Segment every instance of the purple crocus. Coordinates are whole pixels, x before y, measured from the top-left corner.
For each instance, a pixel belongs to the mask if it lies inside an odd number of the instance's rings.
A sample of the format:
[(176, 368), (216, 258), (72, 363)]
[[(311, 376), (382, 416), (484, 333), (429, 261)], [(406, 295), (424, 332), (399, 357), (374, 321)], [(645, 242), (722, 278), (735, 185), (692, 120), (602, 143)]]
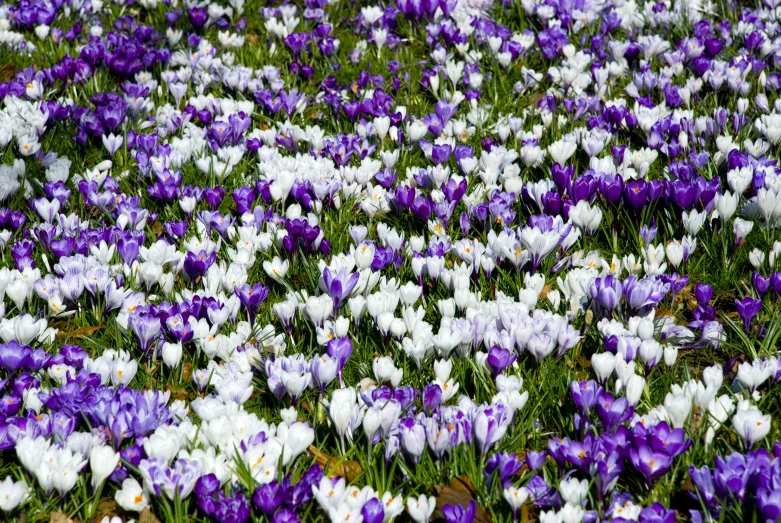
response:
[(255, 285), (251, 286), (245, 283), (242, 288), (234, 287), (234, 290), (242, 305), (247, 311), (249, 321), (251, 325), (254, 324), (255, 315), (268, 295), (269, 289), (258, 282)]
[(621, 299), (623, 291), (623, 286), (620, 280), (611, 275), (608, 275), (603, 278), (596, 278), (590, 288), (590, 296), (595, 303), (608, 311), (615, 309)]
[(349, 274), (343, 267), (335, 276), (330, 268), (326, 267), (323, 271), (323, 278), (325, 285), (327, 294), (333, 299), (334, 305), (334, 310), (338, 311), (345, 299), (349, 297), (357, 285), (361, 274), (357, 272)]
[(423, 390), (422, 399), (425, 412), (430, 415), (432, 412), (440, 406), (442, 397), (442, 389), (439, 384), (427, 384)]
[(485, 363), (494, 378), (498, 376), (511, 365), (516, 360), (517, 356), (515, 353), (507, 349), (494, 345), (489, 350)]
[(598, 395), (596, 407), (596, 413), (603, 425), (606, 432), (611, 433), (616, 426), (630, 418), (634, 412), (634, 408), (629, 404), (627, 399), (623, 397), (617, 399), (607, 392), (603, 391)]
[(769, 488), (763, 487), (758, 490), (756, 495), (757, 503), (760, 512), (766, 521), (777, 521), (781, 516), (781, 489), (770, 490)]
[(591, 380), (592, 381), (575, 381), (571, 384), (570, 389), (571, 395), (582, 416), (587, 416), (590, 410), (596, 405), (598, 396), (602, 390), (595, 381)]
[(716, 466), (713, 474), (713, 480), (717, 495), (721, 498), (730, 498), (734, 497), (741, 501), (745, 498), (747, 485), (751, 475), (751, 471), (745, 455), (736, 452), (724, 458), (717, 456), (715, 459)]
[(249, 500), (243, 492), (240, 491), (230, 496), (220, 492), (217, 497), (217, 502), (213, 516), (216, 521), (220, 523), (245, 523), (250, 520), (251, 512), (251, 508)]
[(638, 518), (638, 523), (676, 523), (676, 511), (666, 508), (662, 503), (656, 502), (650, 506), (643, 509)]
[(529, 470), (535, 470), (541, 467), (545, 462), (547, 458), (547, 453), (544, 451), (535, 452), (537, 451), (528, 451), (526, 454), (526, 462)]
[(0, 365), (7, 370), (9, 374), (12, 374), (28, 365), (31, 357), (31, 351), (30, 347), (20, 345), (17, 341), (12, 341), (7, 344), (0, 344)]
[(735, 305), (738, 313), (743, 321), (744, 329), (749, 330), (750, 329), (752, 322), (761, 309), (762, 303), (761, 299), (755, 299), (749, 296), (747, 296), (741, 300), (735, 299)]
[(646, 443), (653, 451), (666, 453), (672, 457), (676, 457), (686, 451), (692, 443), (691, 439), (687, 438), (683, 429), (674, 429), (670, 428), (666, 421), (662, 421), (656, 425), (647, 429), (641, 424), (635, 425), (635, 431)]
[(333, 381), (342, 365), (336, 357), (328, 354), (324, 354), (313, 358), (310, 365), (310, 370), (313, 382), (320, 390), (321, 394), (323, 394), (328, 385)]
[(512, 478), (521, 471), (524, 463), (515, 453), (510, 453), (505, 452), (494, 454), (488, 461), (483, 472), (484, 476), (487, 480), (488, 489), (490, 492), (493, 481), (494, 473), (498, 477), (503, 488), (506, 488), (513, 484)]
[(755, 271), (752, 276), (752, 284), (757, 295), (759, 299), (763, 298), (770, 288), (771, 280), (770, 282), (770, 277), (766, 278), (762, 276), (759, 272)]
[(284, 492), (280, 485), (276, 480), (272, 480), (270, 483), (264, 484), (256, 488), (252, 498), (253, 504), (266, 515), (271, 515), (277, 510), (284, 500)]
[(668, 454), (654, 451), (649, 447), (645, 445), (641, 445), (636, 449), (630, 449), (629, 454), (630, 460), (632, 464), (645, 478), (650, 489), (656, 480), (668, 472), (672, 464), (672, 459)]
[(136, 337), (141, 352), (145, 354), (152, 349), (161, 332), (162, 326), (159, 318), (150, 314), (144, 313), (130, 315), (128, 322)]
[(300, 523), (301, 520), (298, 516), (293, 510), (283, 507), (276, 512), (270, 519), (271, 523)]
[(361, 509), (361, 513), (364, 523), (382, 523), (385, 516), (385, 514), (382, 502), (376, 498), (372, 498), (365, 502)]
[(208, 253), (202, 249), (199, 253), (188, 252), (185, 258), (183, 269), (187, 276), (192, 280), (194, 280), (204, 275), (209, 268), (216, 261), (216, 253), (214, 252)]
[(707, 305), (713, 297), (713, 288), (711, 285), (704, 283), (698, 283), (695, 288), (695, 296), (697, 301), (699, 305)]
[(445, 504), (442, 508), (446, 523), (472, 523), (475, 519), (477, 507), (475, 500), (470, 500), (466, 507), (460, 504), (452, 505)]
[(340, 381), (340, 385), (343, 387), (342, 371), (347, 361), (350, 357), (353, 351), (353, 345), (350, 338), (336, 338), (329, 341), (327, 347), (327, 353), (338, 361), (338, 373)]
[(192, 340), (194, 336), (194, 333), (192, 327), (189, 322), (184, 320), (181, 314), (177, 314), (166, 319), (166, 326), (169, 333), (178, 341), (186, 343)]
[(635, 315), (644, 315), (649, 308), (659, 303), (664, 297), (670, 289), (670, 285), (657, 278), (649, 277), (639, 279), (635, 276), (630, 276), (623, 282), (623, 291), (630, 309)]

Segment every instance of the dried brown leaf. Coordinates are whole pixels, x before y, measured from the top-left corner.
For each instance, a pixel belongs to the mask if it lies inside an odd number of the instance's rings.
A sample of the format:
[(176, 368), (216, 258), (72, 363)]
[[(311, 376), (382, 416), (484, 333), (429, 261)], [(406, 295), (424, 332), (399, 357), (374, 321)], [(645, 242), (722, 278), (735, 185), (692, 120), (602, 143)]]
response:
[(536, 520), (534, 518), (533, 505), (530, 503), (525, 503), (521, 508), (520, 513), (521, 517), (520, 519), (521, 523), (531, 523)]
[(58, 511), (50, 513), (50, 523), (74, 523), (74, 521), (70, 518), (63, 512)]
[(470, 494), (470, 496), (474, 496), (475, 492), (474, 486), (472, 484), (470, 479), (467, 476), (464, 475), (453, 478), (448, 485), (455, 490), (460, 490), (466, 492)]
[(72, 331), (68, 332), (59, 331), (56, 336), (60, 338), (71, 338), (82, 339), (91, 336), (96, 332), (104, 327), (104, 325), (97, 326), (89, 326), (81, 327)]
[(591, 364), (590, 360), (587, 359), (581, 355), (579, 355), (575, 358), (580, 366), (586, 368), (590, 368)]
[(681, 484), (680, 490), (691, 492), (695, 492), (695, 487), (690, 477), (687, 474), (686, 479), (682, 485)]
[(592, 309), (588, 309), (585, 314), (585, 321), (586, 325), (590, 325), (593, 321), (594, 317), (594, 314)]
[(16, 74), (19, 70), (14, 64), (10, 63), (0, 64), (0, 82), (5, 83), (11, 80)]
[(186, 400), (190, 399), (190, 395), (185, 388), (177, 386), (170, 384), (166, 388), (171, 393), (171, 397), (176, 400)]
[(138, 523), (162, 523), (150, 510), (147, 506), (140, 514), (138, 519)]
[(540, 101), (544, 98), (545, 94), (546, 93), (535, 93), (535, 94), (531, 96), (528, 100), (528, 106), (531, 107), (536, 107)]
[(360, 475), (362, 471), (359, 463), (355, 461), (342, 459), (331, 456), (319, 450), (313, 444), (308, 449), (309, 453), (314, 457), (316, 462), (325, 470), (326, 474), (330, 477), (338, 476), (343, 477), (349, 482), (353, 481)]
[(125, 513), (119, 506), (114, 499), (109, 498), (105, 498), (98, 503), (96, 512), (89, 520), (90, 523), (100, 523), (106, 517), (111, 518), (117, 516), (124, 518)]

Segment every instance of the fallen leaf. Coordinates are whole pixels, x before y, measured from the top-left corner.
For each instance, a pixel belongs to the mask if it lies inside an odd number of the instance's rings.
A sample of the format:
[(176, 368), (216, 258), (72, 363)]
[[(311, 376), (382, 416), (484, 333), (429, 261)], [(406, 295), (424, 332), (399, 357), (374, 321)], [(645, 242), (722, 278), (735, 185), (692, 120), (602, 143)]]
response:
[(521, 516), (521, 523), (530, 523), (534, 521), (533, 504), (531, 503), (524, 503), (521, 507), (521, 512), (520, 510)]
[(474, 486), (472, 484), (470, 479), (467, 476), (463, 475), (452, 479), (449, 484), (450, 487), (456, 490), (460, 490), (468, 493), (472, 496), (474, 496), (475, 492)]
[(682, 485), (681, 484), (680, 490), (691, 492), (695, 492), (695, 487), (692, 481), (690, 476), (687, 475), (686, 478), (687, 478)]
[(0, 66), (0, 82), (5, 83), (10, 81), (16, 74), (19, 70), (14, 64), (10, 63), (5, 63)]
[(74, 523), (72, 519), (71, 519), (63, 512), (58, 511), (50, 513), (50, 523)]
[(686, 305), (687, 309), (692, 310), (698, 307), (698, 302), (694, 293), (692, 285), (687, 285), (680, 291), (681, 299)]
[(311, 279), (308, 274), (304, 273), (298, 275), (293, 278), (293, 282), (296, 287), (302, 288), (306, 288), (310, 287)]
[(309, 453), (314, 457), (316, 462), (326, 471), (326, 475), (330, 477), (338, 476), (343, 477), (349, 482), (355, 480), (362, 472), (360, 465), (356, 461), (340, 459), (329, 455), (319, 450), (314, 445), (310, 445), (308, 449)]
[(537, 106), (542, 99), (544, 98), (545, 94), (543, 93), (537, 93), (533, 95), (526, 101), (528, 102), (528, 106)]
[(516, 474), (516, 476), (520, 476), (529, 470), (528, 464), (526, 460), (526, 453), (523, 449), (515, 452), (515, 454), (523, 463), (521, 468)]
[(82, 339), (91, 336), (96, 332), (104, 327), (104, 325), (97, 326), (87, 326), (78, 328), (73, 331), (67, 332), (59, 331), (56, 336), (60, 338), (71, 338)]
[(125, 513), (112, 498), (107, 498), (102, 500), (98, 503), (96, 513), (89, 519), (89, 523), (100, 523), (103, 519), (107, 517), (110, 519), (113, 517), (118, 516), (123, 520)]
[(171, 398), (178, 400), (185, 400), (189, 399), (189, 395), (187, 391), (182, 387), (175, 386), (171, 384), (167, 385), (167, 390), (171, 392)]
[[(466, 507), (470, 501), (474, 501), (472, 494), (459, 488), (448, 486), (436, 485), (434, 489), (436, 493), (436, 509), (432, 519), (444, 519), (444, 515), (443, 511), (444, 505), (461, 505)], [(479, 505), (477, 505), (474, 523), (491, 523), (490, 515), (483, 510)]]
[(577, 362), (582, 366), (580, 367), (588, 368), (592, 367), (591, 366), (591, 362), (585, 358), (581, 355), (578, 355), (576, 358)]
[(665, 316), (673, 316), (673, 312), (668, 309), (663, 307), (659, 307), (661, 308), (658, 308), (655, 314), (656, 317)]
[(191, 362), (188, 361), (183, 364), (182, 375), (182, 379), (183, 381), (187, 381), (191, 378), (192, 374), (193, 366)]
[(585, 323), (586, 325), (590, 325), (592, 323), (594, 316), (593, 310), (592, 309), (588, 309), (585, 314)]
[(366, 392), (369, 388), (377, 386), (377, 383), (372, 379), (368, 377), (366, 377), (360, 381), (360, 387), (362, 391)]
[(699, 406), (694, 406), (693, 410), (688, 423), (688, 428), (690, 433), (694, 432), (701, 427), (704, 420), (701, 410)]
[(138, 519), (138, 523), (161, 523), (161, 521), (148, 509), (150, 508), (145, 508), (140, 514)]
[(155, 374), (158, 368), (159, 368), (163, 365), (161, 363), (157, 363), (153, 362), (151, 360), (144, 364), (144, 367), (147, 373), (151, 375)]

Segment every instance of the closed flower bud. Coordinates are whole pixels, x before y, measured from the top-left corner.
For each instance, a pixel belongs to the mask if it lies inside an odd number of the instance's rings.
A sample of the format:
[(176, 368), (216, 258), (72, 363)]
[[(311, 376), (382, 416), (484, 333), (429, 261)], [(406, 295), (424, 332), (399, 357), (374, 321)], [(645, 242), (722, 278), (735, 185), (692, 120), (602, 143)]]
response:
[(110, 447), (104, 446), (93, 447), (89, 455), (89, 463), (92, 476), (92, 485), (95, 489), (104, 482), (115, 470), (119, 463), (120, 455)]
[(167, 342), (163, 344), (162, 351), (162, 357), (165, 364), (172, 369), (178, 367), (182, 357), (183, 349), (181, 343), (171, 343)]

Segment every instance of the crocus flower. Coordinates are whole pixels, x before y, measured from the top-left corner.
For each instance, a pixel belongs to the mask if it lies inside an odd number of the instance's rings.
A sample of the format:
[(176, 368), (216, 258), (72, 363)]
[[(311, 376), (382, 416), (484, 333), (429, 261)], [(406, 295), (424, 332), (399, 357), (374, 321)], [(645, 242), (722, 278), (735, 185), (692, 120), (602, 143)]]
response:
[(257, 282), (255, 285), (244, 284), (243, 288), (234, 287), (234, 290), (242, 305), (247, 311), (250, 324), (254, 324), (254, 318), (261, 305), (268, 295), (269, 289)]
[(735, 299), (735, 305), (738, 313), (743, 321), (744, 329), (749, 330), (753, 320), (761, 309), (762, 301), (748, 296), (741, 300)]
[(452, 505), (445, 504), (443, 507), (443, 513), (447, 523), (472, 523), (475, 518), (477, 507), (475, 501), (471, 499), (466, 507), (460, 504)]
[(486, 358), (486, 365), (494, 378), (495, 378), (511, 365), (516, 359), (517, 355), (507, 349), (494, 345), (490, 349)]
[(630, 449), (629, 454), (630, 460), (632, 464), (645, 478), (649, 488), (652, 488), (654, 482), (669, 471), (672, 463), (672, 458), (666, 453), (655, 452), (650, 448), (645, 445), (641, 445), (636, 449)]
[(781, 518), (781, 489), (776, 489), (772, 490), (766, 487), (762, 487), (757, 492), (756, 498), (758, 507), (762, 517), (769, 521), (775, 521)]
[(342, 303), (350, 296), (357, 285), (361, 273), (355, 273), (349, 274), (342, 268), (335, 276), (330, 268), (326, 267), (323, 272), (323, 279), (325, 283), (326, 291), (333, 300), (334, 304), (334, 311), (338, 310)]
[(365, 523), (382, 523), (385, 516), (385, 512), (383, 507), (383, 503), (377, 498), (371, 498), (361, 507), (361, 514)]
[(615, 309), (622, 297), (623, 287), (620, 281), (611, 275), (601, 278), (597, 278), (591, 286), (589, 290), (592, 300), (600, 306), (609, 311)]

